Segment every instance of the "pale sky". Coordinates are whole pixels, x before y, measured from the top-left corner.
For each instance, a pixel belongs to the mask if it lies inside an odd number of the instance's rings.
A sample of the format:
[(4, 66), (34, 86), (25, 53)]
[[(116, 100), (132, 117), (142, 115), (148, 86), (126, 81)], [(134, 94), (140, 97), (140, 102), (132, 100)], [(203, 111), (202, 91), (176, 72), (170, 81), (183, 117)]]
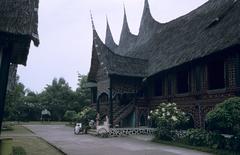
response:
[[(123, 3), (125, 4), (129, 25), (133, 34), (138, 34), (139, 27), (143, 9), (144, 0), (40, 0), (39, 17), (39, 26), (40, 46), (37, 48), (31, 45), (30, 53), (28, 57), (27, 67), (19, 66), (18, 73), (20, 76), (20, 80), (25, 86), (33, 91), (41, 92), (47, 84), (50, 84), (53, 78), (64, 77), (74, 91), (77, 86), (77, 73), (86, 74), (88, 73), (90, 67), (92, 40), (92, 31), (90, 17), (90, 9), (92, 12), (96, 28), (103, 41), (105, 37), (106, 25), (106, 15), (107, 15), (114, 39), (118, 43), (122, 25), (123, 15)], [(158, 22), (164, 23), (186, 14), (195, 9), (207, 1), (208, 0), (149, 0), (150, 7), (152, 15)]]

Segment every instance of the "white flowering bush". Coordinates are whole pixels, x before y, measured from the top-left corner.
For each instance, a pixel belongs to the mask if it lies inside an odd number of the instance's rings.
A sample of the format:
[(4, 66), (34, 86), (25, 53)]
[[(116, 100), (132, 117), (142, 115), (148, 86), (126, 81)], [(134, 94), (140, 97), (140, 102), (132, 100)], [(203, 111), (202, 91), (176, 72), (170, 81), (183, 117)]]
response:
[(160, 103), (162, 104), (158, 105), (156, 109), (151, 111), (150, 112), (150, 118), (156, 123), (157, 127), (156, 137), (160, 139), (167, 140), (172, 140), (174, 136), (174, 131), (177, 126), (178, 125), (187, 121), (188, 121), (188, 117), (186, 117), (186, 114), (179, 109), (177, 108), (176, 103)]

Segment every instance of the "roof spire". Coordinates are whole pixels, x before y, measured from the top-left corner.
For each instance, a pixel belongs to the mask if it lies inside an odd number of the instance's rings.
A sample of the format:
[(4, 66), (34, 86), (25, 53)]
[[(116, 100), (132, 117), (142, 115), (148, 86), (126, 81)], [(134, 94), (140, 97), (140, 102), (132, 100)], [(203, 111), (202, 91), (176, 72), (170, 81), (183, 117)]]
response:
[(125, 6), (124, 4), (124, 13), (123, 24), (120, 38), (119, 45), (119, 46), (123, 46), (125, 43), (127, 39), (128, 41), (128, 38), (132, 36), (132, 35), (129, 28), (127, 18)]
[(108, 20), (107, 15), (106, 18), (107, 26), (106, 30), (105, 45), (109, 47), (111, 50), (114, 50), (117, 46), (115, 42), (114, 41), (111, 31)]
[(95, 27), (92, 14), (91, 9), (90, 11), (90, 15), (91, 19), (92, 27), (93, 30), (96, 30)]
[(144, 6), (143, 13), (141, 21), (141, 23), (140, 27), (150, 23), (150, 22), (154, 22), (155, 21), (152, 16), (150, 10), (149, 4), (148, 0), (145, 0)]
[(91, 19), (93, 34), (93, 41), (94, 43), (100, 41), (101, 41), (101, 40), (97, 32), (94, 24), (93, 17), (91, 11), (90, 12)]
[(145, 0), (144, 9), (149, 9), (149, 4), (148, 0)]
[(145, 0), (144, 5), (143, 13), (142, 15), (139, 31), (139, 39), (137, 40), (145, 40), (154, 33), (156, 28), (157, 28), (160, 23), (157, 22), (152, 16), (150, 10), (149, 1), (147, 0)]
[(130, 32), (130, 30), (128, 24), (126, 12), (125, 4), (123, 3), (124, 10), (124, 14), (123, 25), (123, 29), (124, 31), (124, 27), (126, 31)]

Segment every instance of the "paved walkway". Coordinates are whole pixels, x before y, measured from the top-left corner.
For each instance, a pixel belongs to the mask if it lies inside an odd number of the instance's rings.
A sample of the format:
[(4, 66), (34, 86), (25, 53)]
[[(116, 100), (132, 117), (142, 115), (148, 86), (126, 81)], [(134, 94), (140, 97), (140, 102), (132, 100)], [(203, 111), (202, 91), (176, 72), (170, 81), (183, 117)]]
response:
[(209, 155), (206, 153), (199, 152), (176, 147), (168, 146), (163, 145), (154, 143), (146, 140), (148, 138), (141, 139), (132, 137), (110, 138), (100, 138), (94, 137), (90, 135), (73, 135), (73, 128), (68, 127), (63, 125), (28, 125), (24, 126), (32, 130), (36, 134), (52, 144), (59, 148), (64, 152), (69, 155)]

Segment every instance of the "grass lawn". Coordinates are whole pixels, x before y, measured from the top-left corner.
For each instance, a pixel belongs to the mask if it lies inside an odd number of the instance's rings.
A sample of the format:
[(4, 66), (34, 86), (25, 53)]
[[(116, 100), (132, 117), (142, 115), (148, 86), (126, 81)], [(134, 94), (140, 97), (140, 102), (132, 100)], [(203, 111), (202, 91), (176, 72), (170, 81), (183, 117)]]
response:
[(2, 136), (5, 136), (18, 135), (20, 136), (24, 134), (33, 134), (31, 132), (24, 127), (23, 127), (19, 125), (15, 125), (11, 127), (13, 127), (13, 130), (11, 131), (4, 131), (2, 132)]
[(13, 138), (13, 147), (19, 149), (23, 148), (27, 154), (28, 155), (61, 155), (63, 154), (40, 138), (37, 137), (31, 132), (25, 128), (19, 125), (14, 125), (16, 126), (13, 126), (14, 131), (6, 131), (2, 132), (2, 136), (5, 137), (9, 137)]
[(181, 143), (169, 141), (157, 140), (152, 140), (155, 142), (162, 144), (174, 146), (190, 149), (199, 151), (204, 152), (210, 153), (218, 155), (240, 155), (240, 152), (236, 153), (238, 152), (236, 152), (225, 150), (214, 149), (207, 147), (203, 147), (193, 146)]

